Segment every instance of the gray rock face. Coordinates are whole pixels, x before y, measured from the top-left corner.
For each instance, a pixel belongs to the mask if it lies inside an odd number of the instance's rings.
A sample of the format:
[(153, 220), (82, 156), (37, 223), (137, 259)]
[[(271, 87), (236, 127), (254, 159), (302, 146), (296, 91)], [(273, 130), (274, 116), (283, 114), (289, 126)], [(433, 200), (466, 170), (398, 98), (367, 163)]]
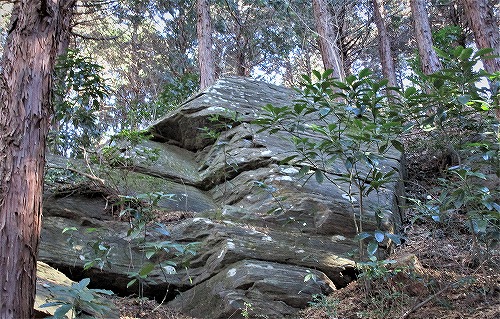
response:
[[(62, 196), (48, 192), (45, 197), (44, 218), (40, 259), (58, 267), (103, 283), (110, 289), (137, 294), (137, 286), (128, 287), (129, 273), (139, 271), (145, 262), (173, 261), (178, 265), (176, 274), (166, 268), (156, 267), (144, 280), (144, 293), (152, 295), (174, 297), (176, 291), (181, 291), (170, 304), (193, 316), (203, 318), (242, 318), (241, 311), (250, 304), (255, 312), (273, 318), (285, 317), (306, 306), (312, 295), (343, 287), (355, 278), (354, 262), (346, 256), (358, 246), (354, 240), (353, 207), (338, 187), (325, 182), (320, 184), (312, 179), (305, 183), (297, 178), (298, 168), (278, 164), (280, 160), (290, 155), (292, 143), (280, 134), (256, 133), (259, 128), (251, 124), (265, 104), (290, 105), (296, 96), (292, 90), (244, 78), (226, 78), (189, 100), (178, 109), (149, 128), (155, 138), (136, 147), (140, 151), (158, 149), (161, 157), (153, 163), (136, 158), (132, 170), (108, 173), (104, 179), (123, 194), (136, 194), (159, 191), (173, 195), (175, 200), (161, 200), (158, 204), (163, 211), (190, 211), (181, 221), (167, 223), (170, 234), (168, 238), (151, 231), (145, 231), (142, 238), (127, 237), (128, 223), (120, 221), (109, 213), (108, 199), (102, 195), (86, 195), (76, 192)], [(364, 200), (368, 207), (381, 206), (386, 213), (383, 225), (377, 225), (372, 217), (376, 213), (368, 208), (365, 230), (378, 229), (393, 230), (401, 218), (398, 202), (402, 187), (397, 181)], [(179, 256), (173, 248), (148, 260), (144, 255), (141, 239), (151, 241), (167, 240), (178, 244), (197, 243), (197, 254)], [(106, 258), (110, 265), (83, 272), (82, 267), (89, 260), (88, 243), (102, 242), (111, 248)], [(383, 165), (399, 168), (401, 154), (395, 150)], [(67, 226), (81, 230), (73, 234), (71, 245), (67, 244), (68, 235), (61, 232)], [(65, 166), (64, 161), (49, 157), (49, 165)], [(219, 133), (217, 139), (208, 137), (206, 130)], [(85, 232), (85, 228), (97, 228), (94, 232)], [(307, 275), (315, 279), (304, 283)]]
[[(248, 311), (250, 316), (257, 314), (264, 318), (279, 318), (296, 313), (297, 309), (305, 308), (314, 294), (329, 294), (332, 290), (333, 284), (323, 273), (305, 268), (256, 260), (242, 260), (220, 270), (217, 275), (197, 285), (195, 289), (191, 289), (183, 293), (169, 304), (195, 317), (220, 319), (233, 318), (244, 318), (241, 311), (247, 307), (252, 307)], [(309, 271), (316, 276), (314, 280), (304, 283), (304, 275)]]

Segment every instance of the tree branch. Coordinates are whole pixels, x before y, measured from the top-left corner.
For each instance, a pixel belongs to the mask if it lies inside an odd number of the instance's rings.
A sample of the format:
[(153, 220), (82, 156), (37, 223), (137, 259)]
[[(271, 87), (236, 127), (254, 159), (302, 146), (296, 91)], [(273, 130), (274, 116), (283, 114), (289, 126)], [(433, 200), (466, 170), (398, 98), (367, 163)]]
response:
[(102, 37), (95, 37), (87, 35), (81, 34), (74, 32), (72, 32), (73, 35), (81, 38), (87, 40), (104, 41), (109, 41), (114, 40), (119, 38), (120, 36)]
[(98, 177), (97, 176), (86, 173), (73, 168), (68, 167), (52, 166), (51, 167), (51, 168), (56, 169), (61, 169), (70, 171), (80, 175), (86, 177), (95, 182), (96, 182), (102, 186), (105, 186), (105, 180)]

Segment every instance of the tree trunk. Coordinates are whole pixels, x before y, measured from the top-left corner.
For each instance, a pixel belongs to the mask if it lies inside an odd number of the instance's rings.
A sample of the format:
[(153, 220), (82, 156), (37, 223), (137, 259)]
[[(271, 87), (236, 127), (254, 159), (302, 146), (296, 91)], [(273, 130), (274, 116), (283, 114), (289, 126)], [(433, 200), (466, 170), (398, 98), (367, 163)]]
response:
[(434, 49), (433, 48), (432, 35), (427, 13), (425, 0), (410, 0), (410, 4), (412, 13), (415, 35), (421, 63), (421, 68), (424, 74), (430, 74), (440, 70), (442, 66)]
[(238, 38), (237, 43), (237, 48), (236, 61), (237, 65), (236, 70), (236, 74), (239, 76), (249, 76), (249, 71), (246, 65), (245, 46), (246, 48), (245, 42), (246, 42), (242, 35), (241, 34)]
[(200, 89), (202, 90), (211, 85), (215, 82), (215, 70), (212, 52), (212, 36), (211, 38), (212, 31), (210, 13), (210, 4), (209, 0), (197, 0), (197, 24), (198, 46), (198, 60), (200, 71)]
[(343, 68), (343, 64), (338, 46), (338, 42), (339, 34), (334, 29), (333, 19), (331, 13), (329, 12), (326, 0), (312, 0), (313, 7), (313, 11), (316, 28), (319, 38), (318, 40), (324, 67), (326, 69), (332, 69), (333, 71), (332, 76), (342, 81), (345, 79), (345, 73)]
[(41, 223), (43, 179), (45, 159), (45, 139), (47, 134), (51, 109), (50, 102), (51, 78), (58, 49), (58, 42), (68, 29), (73, 7), (75, 0), (21, 0), (15, 2), (11, 18), (11, 27), (8, 34), (0, 67), (0, 241), (0, 319), (34, 318), (33, 308), (36, 283), (36, 263)]
[(242, 25), (241, 16), (240, 12), (238, 7), (238, 10), (234, 13), (233, 17), (235, 21), (235, 28), (236, 50), (236, 57), (235, 55), (236, 63), (236, 74), (239, 76), (248, 76), (250, 73), (246, 61), (246, 56), (247, 42)]
[[(499, 26), (496, 18), (494, 14), (493, 7), (488, 0), (463, 0), (463, 1), (468, 22), (473, 31), (476, 44), (478, 48), (491, 48), (494, 50), (493, 54), (500, 55), (500, 43)], [(498, 71), (500, 71), (500, 58), (488, 59), (483, 60), (485, 70), (491, 73)]]
[(372, 0), (374, 8), (374, 17), (375, 23), (377, 27), (378, 33), (379, 47), (379, 51), (382, 67), (382, 71), (384, 78), (388, 79), (388, 86), (392, 87), (396, 87), (397, 83), (391, 47), (385, 23), (385, 11), (383, 3), (383, 0)]
[(311, 52), (312, 52), (311, 48), (308, 47), (306, 51), (305, 52), (305, 57), (304, 55), (305, 63), (305, 74), (309, 76), (311, 76), (312, 72), (312, 68), (311, 59), (312, 61), (311, 54), (312, 56)]

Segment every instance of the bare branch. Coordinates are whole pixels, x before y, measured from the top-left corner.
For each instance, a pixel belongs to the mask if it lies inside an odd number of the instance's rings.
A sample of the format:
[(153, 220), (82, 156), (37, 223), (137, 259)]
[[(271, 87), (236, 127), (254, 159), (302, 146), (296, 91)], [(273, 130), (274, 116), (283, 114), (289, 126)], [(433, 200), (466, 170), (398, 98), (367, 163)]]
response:
[(118, 39), (120, 36), (101, 37), (95, 37), (88, 35), (81, 34), (74, 32), (72, 32), (73, 35), (81, 38), (86, 40), (105, 41), (109, 41)]

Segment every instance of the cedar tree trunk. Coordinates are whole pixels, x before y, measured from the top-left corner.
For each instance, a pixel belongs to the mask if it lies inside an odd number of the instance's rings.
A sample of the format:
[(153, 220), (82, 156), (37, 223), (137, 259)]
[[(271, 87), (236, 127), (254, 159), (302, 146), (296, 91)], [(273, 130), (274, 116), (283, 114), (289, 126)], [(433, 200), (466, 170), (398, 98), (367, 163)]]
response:
[(241, 15), (238, 7), (238, 10), (232, 14), (235, 21), (235, 27), (234, 31), (236, 39), (236, 55), (235, 59), (236, 63), (236, 74), (239, 76), (250, 76), (250, 70), (247, 65), (247, 61), (246, 54), (248, 41), (246, 37), (242, 26)]
[[(473, 31), (476, 44), (478, 48), (491, 48), (494, 50), (493, 54), (500, 55), (500, 43), (499, 26), (496, 18), (494, 14), (493, 7), (488, 0), (463, 0), (465, 11), (464, 9), (468, 21)], [(494, 59), (485, 59), (483, 62), (486, 71), (492, 73), (500, 70), (500, 58)]]
[(375, 23), (377, 27), (378, 32), (379, 48), (379, 52), (381, 61), (382, 69), (383, 76), (389, 81), (388, 86), (392, 87), (396, 87), (397, 83), (391, 47), (385, 23), (385, 11), (384, 7), (383, 0), (372, 0), (374, 8), (374, 17)]
[[(463, 0), (466, 15), (469, 23), (473, 31), (476, 44), (478, 48), (492, 48), (495, 55), (500, 55), (500, 43), (499, 26), (495, 17), (493, 7), (488, 0)], [(500, 71), (500, 58), (495, 58), (493, 59), (484, 59), (483, 64), (486, 71), (492, 73)], [(496, 108), (496, 116), (500, 121), (500, 108)], [(499, 88), (500, 83), (490, 83), (490, 86)], [(499, 100), (496, 105), (500, 104)]]
[(433, 48), (432, 35), (427, 13), (425, 0), (410, 0), (410, 4), (412, 13), (415, 35), (421, 63), (421, 68), (424, 74), (430, 74), (440, 70), (442, 66), (434, 49)]
[(68, 31), (74, 0), (20, 0), (15, 2), (11, 18), (11, 23), (0, 67), (0, 244), (0, 319), (34, 318), (33, 310), (36, 282), (36, 262), (41, 223), (43, 180), (45, 157), (45, 139), (48, 131), (50, 112), (51, 78), (61, 37)]
[(326, 69), (332, 69), (333, 71), (332, 76), (342, 81), (343, 81), (345, 77), (342, 60), (340, 56), (340, 51), (337, 44), (339, 35), (335, 30), (332, 16), (328, 9), (328, 0), (312, 0), (313, 7), (313, 11), (316, 28), (319, 38), (318, 40), (324, 67)]
[(212, 31), (210, 13), (210, 0), (197, 0), (197, 24), (198, 46), (198, 60), (200, 72), (200, 89), (202, 90), (211, 85), (215, 82), (215, 71), (212, 50), (212, 36), (211, 38)]

